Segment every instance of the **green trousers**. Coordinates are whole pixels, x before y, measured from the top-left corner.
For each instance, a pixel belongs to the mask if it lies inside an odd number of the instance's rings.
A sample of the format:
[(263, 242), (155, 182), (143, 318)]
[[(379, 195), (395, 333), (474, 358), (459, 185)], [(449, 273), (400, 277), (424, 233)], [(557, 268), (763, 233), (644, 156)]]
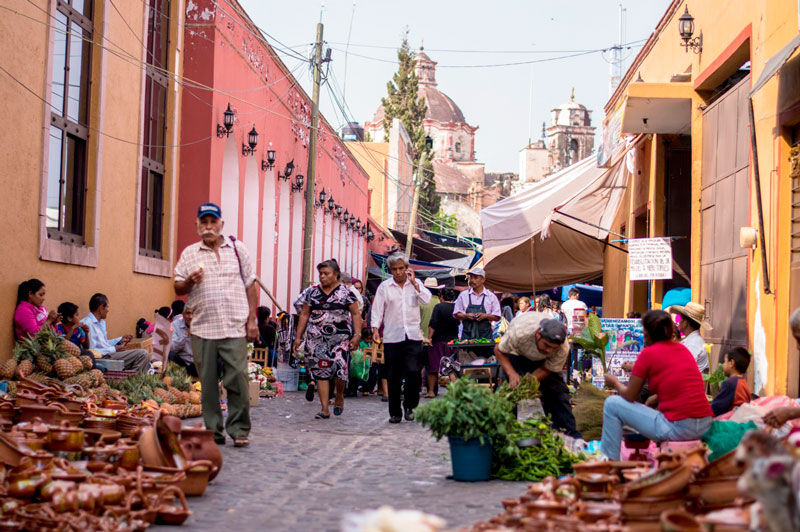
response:
[(191, 338), (194, 359), (202, 387), (202, 411), (206, 428), (214, 430), (216, 439), (224, 439), (222, 411), (220, 407), (218, 359), (222, 361), (223, 385), (227, 391), (228, 407), (228, 414), (224, 430), (233, 438), (248, 436), (251, 428), (249, 412), (249, 393), (247, 372), (248, 362), (247, 343), (245, 338), (230, 338), (218, 340), (208, 340), (193, 336)]

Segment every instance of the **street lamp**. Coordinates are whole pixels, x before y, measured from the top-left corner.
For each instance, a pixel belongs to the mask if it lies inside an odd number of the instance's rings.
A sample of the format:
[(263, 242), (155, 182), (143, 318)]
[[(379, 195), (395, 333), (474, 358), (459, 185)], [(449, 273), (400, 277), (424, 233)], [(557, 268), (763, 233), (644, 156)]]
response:
[(687, 53), (690, 48), (697, 54), (702, 52), (702, 45), (703, 37), (702, 30), (697, 38), (692, 38), (695, 30), (694, 19), (688, 11), (688, 6), (685, 6), (685, 12), (679, 19), (679, 34), (684, 43), (681, 43)]
[(292, 184), (292, 190), (295, 191), (300, 191), (303, 189), (304, 177), (302, 174), (297, 174), (295, 177), (295, 184)]
[(285, 167), (283, 174), (282, 175), (279, 171), (278, 178), (288, 181), (289, 177), (290, 177), (294, 170), (294, 164), (292, 159)]
[(335, 201), (332, 195), (328, 198), (327, 203), (327, 211), (332, 213), (335, 209)]
[(271, 170), (274, 168), (274, 164), (276, 160), (276, 154), (275, 150), (267, 150), (267, 159), (261, 161), (261, 165), (262, 171)]
[(356, 224), (356, 220), (354, 215), (351, 215), (350, 219), (349, 220), (349, 225), (351, 229), (355, 228)]
[(374, 240), (375, 236), (371, 229), (368, 229), (367, 232), (367, 237), (366, 235), (367, 242)]
[(318, 204), (324, 208), (326, 203), (326, 193), (324, 188), (320, 191), (319, 195), (319, 199)]
[(342, 215), (342, 220), (345, 225), (347, 225), (350, 215), (348, 210), (345, 210), (343, 216)]
[(245, 156), (253, 155), (256, 147), (258, 143), (258, 134), (254, 126), (253, 127), (247, 137), (248, 141), (247, 145), (243, 144), (242, 147), (242, 154)]
[(335, 217), (339, 218), (342, 214), (343, 208), (342, 206), (337, 204), (335, 207)]
[(362, 223), (360, 219), (361, 218), (358, 218), (355, 224), (355, 227), (357, 231), (360, 231)]
[(232, 133), (232, 128), (234, 124), (235, 120), (235, 113), (233, 112), (229, 103), (223, 117), (223, 125), (217, 124), (217, 134), (218, 138), (227, 137)]

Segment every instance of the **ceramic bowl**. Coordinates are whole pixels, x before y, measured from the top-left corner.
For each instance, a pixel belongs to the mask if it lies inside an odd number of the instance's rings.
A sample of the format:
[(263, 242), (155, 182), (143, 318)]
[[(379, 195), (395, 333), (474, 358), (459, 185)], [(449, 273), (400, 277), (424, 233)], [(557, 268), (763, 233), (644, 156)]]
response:
[(621, 513), (624, 519), (631, 519), (650, 518), (659, 516), (664, 510), (681, 509), (684, 505), (684, 497), (677, 495), (672, 496), (656, 497), (643, 497), (623, 499), (621, 502)]
[(658, 470), (651, 474), (646, 475), (635, 481), (625, 485), (625, 497), (655, 497), (666, 496), (682, 492), (686, 488), (693, 477), (694, 473), (693, 469), (685, 464), (683, 464), (673, 469), (664, 469)]

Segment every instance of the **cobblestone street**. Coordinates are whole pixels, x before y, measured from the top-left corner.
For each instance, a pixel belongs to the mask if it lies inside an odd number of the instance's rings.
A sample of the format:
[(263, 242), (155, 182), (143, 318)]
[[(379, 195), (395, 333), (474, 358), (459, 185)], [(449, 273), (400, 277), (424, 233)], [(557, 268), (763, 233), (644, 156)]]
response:
[[(184, 526), (193, 531), (295, 530), (300, 531), (337, 531), (343, 514), (389, 504), (401, 509), (415, 509), (439, 515), (447, 520), (448, 528), (457, 528), (494, 515), (500, 511), (502, 498), (521, 495), (526, 483), (503, 482), (461, 483), (446, 478), (451, 472), (448, 443), (444, 440), (436, 442), (427, 430), (417, 423), (388, 424), (388, 406), (375, 396), (346, 399), (344, 415), (326, 420), (312, 419), (320, 405), (306, 402), (302, 393), (288, 393), (285, 397), (262, 401), (251, 412), (253, 424), (250, 448), (236, 450), (230, 441), (223, 449), (224, 463), (222, 471), (202, 497), (189, 499), (192, 516)], [(152, 530), (175, 530), (167, 527), (156, 527)]]

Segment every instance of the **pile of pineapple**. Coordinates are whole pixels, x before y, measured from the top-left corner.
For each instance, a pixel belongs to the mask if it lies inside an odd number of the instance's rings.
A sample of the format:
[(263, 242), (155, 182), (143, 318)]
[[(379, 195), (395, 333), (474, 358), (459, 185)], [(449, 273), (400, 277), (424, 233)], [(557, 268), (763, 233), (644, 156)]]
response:
[(127, 396), (129, 403), (134, 404), (144, 403), (155, 409), (160, 408), (162, 412), (182, 418), (198, 417), (202, 414), (201, 399), (200, 393), (193, 389), (191, 379), (185, 369), (171, 362), (164, 374), (146, 374), (136, 375), (123, 380), (111, 382), (111, 387), (117, 389)]
[[(85, 390), (104, 387), (106, 383), (102, 371), (92, 368), (92, 357), (81, 354), (80, 348), (71, 342), (58, 335), (49, 327), (43, 327), (34, 337), (26, 339), (16, 344), (12, 356), (0, 366), (0, 378), (11, 381), (15, 378), (26, 377), (39, 382), (44, 382), (47, 378), (54, 377), (68, 384), (78, 384)], [(10, 392), (13, 392), (15, 383), (10, 382)]]

